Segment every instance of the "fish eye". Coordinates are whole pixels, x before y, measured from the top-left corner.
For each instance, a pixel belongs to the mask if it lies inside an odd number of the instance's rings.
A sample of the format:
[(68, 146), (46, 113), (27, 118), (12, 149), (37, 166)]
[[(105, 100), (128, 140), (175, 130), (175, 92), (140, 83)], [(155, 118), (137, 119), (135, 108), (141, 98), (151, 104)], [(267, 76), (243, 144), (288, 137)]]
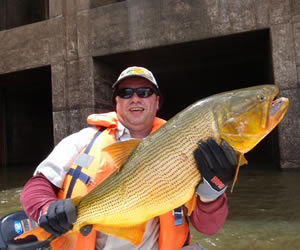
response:
[(262, 102), (266, 100), (266, 97), (263, 95), (258, 95), (257, 98), (260, 102)]

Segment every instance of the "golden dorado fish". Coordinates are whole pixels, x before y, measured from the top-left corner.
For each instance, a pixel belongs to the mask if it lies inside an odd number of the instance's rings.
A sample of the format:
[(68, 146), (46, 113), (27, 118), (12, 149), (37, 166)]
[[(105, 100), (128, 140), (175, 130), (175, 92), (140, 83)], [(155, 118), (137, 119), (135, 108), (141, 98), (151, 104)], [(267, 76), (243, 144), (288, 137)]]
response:
[[(271, 131), (280, 121), (286, 113), (289, 101), (284, 97), (274, 100), (280, 89), (274, 85), (261, 85), (217, 94), (201, 100), (191, 105), (176, 115), (154, 133), (141, 140), (132, 140), (113, 144), (103, 150), (109, 157), (109, 161), (113, 162), (116, 170), (112, 175), (77, 202), (77, 221), (73, 224), (73, 231), (62, 236), (66, 238), (74, 232), (79, 233), (80, 229), (87, 225), (92, 225), (97, 230), (129, 241), (136, 245), (141, 243), (147, 221), (182, 205), (186, 204), (190, 215), (192, 211), (196, 188), (201, 180), (201, 176), (194, 161), (193, 152), (197, 147), (198, 141), (214, 138), (219, 144), (222, 138), (231, 145), (238, 155), (238, 164), (235, 179), (235, 183), (240, 164), (245, 163), (244, 154), (249, 151)], [(60, 237), (54, 241), (58, 241)]]

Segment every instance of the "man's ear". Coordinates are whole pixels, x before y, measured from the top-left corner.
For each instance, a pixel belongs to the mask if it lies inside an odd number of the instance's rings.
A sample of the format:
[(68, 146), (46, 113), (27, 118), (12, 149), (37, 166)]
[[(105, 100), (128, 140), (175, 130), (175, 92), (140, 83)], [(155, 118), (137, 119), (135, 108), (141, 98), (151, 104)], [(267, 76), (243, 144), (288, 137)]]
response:
[(112, 97), (114, 98), (113, 103), (115, 112), (117, 109), (117, 102), (118, 104), (117, 100), (118, 96), (114, 96), (116, 97)]
[(156, 106), (157, 104), (156, 110), (158, 111), (160, 107), (160, 96), (157, 96), (157, 102)]

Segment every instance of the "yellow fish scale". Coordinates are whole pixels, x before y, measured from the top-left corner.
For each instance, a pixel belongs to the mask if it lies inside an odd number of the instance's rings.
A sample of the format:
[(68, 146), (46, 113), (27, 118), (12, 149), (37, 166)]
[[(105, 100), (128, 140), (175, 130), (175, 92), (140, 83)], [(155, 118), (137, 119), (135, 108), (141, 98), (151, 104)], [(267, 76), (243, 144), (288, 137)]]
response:
[[(216, 137), (216, 132), (212, 127), (213, 114), (207, 110), (203, 109), (200, 115), (195, 112), (196, 120), (192, 111), (185, 113), (185, 117), (175, 117), (171, 120), (164, 127), (160, 129), (160, 133), (154, 133), (141, 142), (137, 147), (133, 154), (129, 157), (125, 167), (118, 173), (114, 173), (106, 183), (97, 187), (84, 198), (79, 205), (78, 210), (78, 219), (73, 228), (81, 227), (87, 224), (98, 224), (119, 227), (138, 224), (168, 211), (185, 203), (190, 200), (200, 180), (200, 174), (196, 167), (192, 153), (196, 147), (200, 138)], [(200, 117), (207, 122), (199, 123), (198, 118)], [(174, 188), (180, 190), (180, 194), (174, 192)], [(182, 140), (182, 136), (190, 138), (188, 140)], [(161, 136), (168, 139), (162, 141)]]

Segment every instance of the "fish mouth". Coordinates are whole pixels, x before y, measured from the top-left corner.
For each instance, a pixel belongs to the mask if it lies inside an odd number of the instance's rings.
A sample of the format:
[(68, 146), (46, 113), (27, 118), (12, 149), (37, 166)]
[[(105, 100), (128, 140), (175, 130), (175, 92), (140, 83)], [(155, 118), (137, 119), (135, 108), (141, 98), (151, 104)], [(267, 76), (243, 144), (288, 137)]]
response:
[(284, 102), (283, 98), (279, 98), (274, 100), (271, 102), (270, 108), (269, 115), (272, 116), (279, 111), (282, 106), (284, 103)]
[(285, 97), (282, 97), (276, 98), (276, 94), (277, 95), (279, 91), (276, 91), (274, 94), (273, 102), (272, 100), (269, 107), (269, 114), (268, 125), (268, 129), (271, 130), (281, 121), (287, 111), (289, 103), (289, 99)]

